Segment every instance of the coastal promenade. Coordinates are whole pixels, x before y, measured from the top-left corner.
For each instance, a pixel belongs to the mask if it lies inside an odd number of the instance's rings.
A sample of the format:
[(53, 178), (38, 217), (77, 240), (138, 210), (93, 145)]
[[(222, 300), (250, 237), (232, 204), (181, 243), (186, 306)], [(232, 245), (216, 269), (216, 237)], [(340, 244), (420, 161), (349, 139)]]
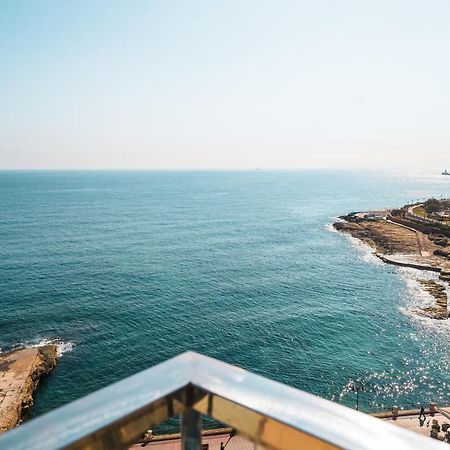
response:
[[(209, 430), (203, 432), (202, 439), (202, 450), (221, 450), (224, 445), (226, 450), (263, 450), (264, 448), (253, 443), (244, 437), (237, 435), (231, 436), (232, 429), (226, 428), (225, 429)], [(129, 450), (136, 450), (144, 448), (155, 450), (181, 450), (181, 435), (177, 432), (176, 434), (155, 436), (151, 441), (144, 443), (139, 443), (132, 446)]]
[[(299, 448), (332, 449), (340, 448), (359, 449), (397, 448), (402, 449), (416, 448), (431, 449), (440, 445), (435, 441), (384, 423), (376, 418), (279, 383), (211, 358), (191, 352), (187, 352), (95, 392), (87, 396), (24, 424), (0, 437), (0, 448), (48, 450), (92, 448), (111, 449), (158, 447), (154, 450), (174, 450), (178, 448), (201, 450), (223, 450), (228, 447), (232, 450), (240, 450), (269, 448), (281, 450), (291, 450)], [(174, 416), (181, 417), (180, 436), (153, 436), (150, 430)], [(202, 415), (230, 425), (233, 429), (201, 432)]]
[[(391, 411), (380, 413), (372, 413), (371, 415), (391, 425), (429, 437), (430, 436), (434, 420), (441, 427), (450, 424), (450, 407), (444, 407), (442, 408), (437, 408), (433, 411), (429, 409), (424, 410), (426, 415), (425, 420), (419, 420), (420, 409), (406, 410), (402, 410), (395, 414)], [(263, 448), (254, 444), (242, 436), (232, 435), (232, 429), (228, 428), (208, 430), (203, 431), (202, 442), (203, 450), (222, 450), (223, 446), (228, 450), (262, 450)], [(152, 440), (147, 442), (141, 442), (131, 446), (129, 450), (137, 450), (143, 448), (150, 448), (154, 450), (181, 450), (181, 435), (177, 433), (175, 434), (159, 435), (153, 436)], [(442, 436), (446, 433), (441, 432)]]
[(432, 416), (427, 415), (425, 420), (423, 422), (419, 421), (418, 416), (419, 412), (417, 411), (410, 415), (401, 416), (396, 418), (391, 417), (383, 419), (381, 419), (391, 424), (414, 432), (419, 433), (425, 436), (430, 436), (431, 429), (433, 420), (437, 420), (438, 424), (441, 426), (446, 423), (450, 423), (450, 421), (447, 417), (440, 413), (436, 413)]
[(400, 410), (396, 415), (392, 411), (380, 413), (373, 413), (372, 415), (394, 426), (401, 428), (430, 437), (433, 427), (439, 427), (439, 431), (437, 434), (437, 439), (444, 440), (448, 429), (450, 429), (450, 407), (443, 407), (439, 408), (435, 407), (432, 409), (425, 409), (425, 417), (422, 417), (422, 420), (419, 419), (420, 413), (420, 409), (406, 410)]

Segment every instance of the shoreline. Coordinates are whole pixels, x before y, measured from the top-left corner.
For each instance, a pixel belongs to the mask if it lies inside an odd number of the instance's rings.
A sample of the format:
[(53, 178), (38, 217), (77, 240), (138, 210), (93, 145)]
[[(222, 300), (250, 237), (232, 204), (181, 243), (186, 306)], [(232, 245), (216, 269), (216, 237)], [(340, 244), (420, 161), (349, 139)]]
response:
[(405, 267), (423, 271), (429, 271), (441, 273), (442, 269), (441, 268), (429, 265), (423, 265), (418, 263), (410, 262), (405, 262), (399, 261), (392, 259), (385, 255), (374, 252), (374, 255), (383, 261), (384, 263), (401, 267)]
[(333, 223), (332, 227), (338, 232), (344, 233), (349, 235), (373, 249), (373, 254), (384, 263), (401, 267), (411, 268), (424, 272), (431, 272), (439, 274), (439, 280), (418, 278), (415, 280), (421, 285), (422, 289), (435, 299), (435, 305), (413, 310), (413, 312), (420, 316), (438, 320), (445, 320), (450, 318), (450, 313), (448, 309), (447, 288), (450, 283), (450, 259), (448, 255), (450, 251), (450, 243), (442, 236), (438, 234), (433, 234), (434, 230), (424, 229), (414, 223), (408, 223), (406, 219), (399, 219), (393, 216), (393, 210), (384, 210), (373, 213), (352, 213), (339, 217), (340, 221)]
[(30, 410), (33, 404), (33, 394), (42, 378), (50, 373), (54, 368), (56, 364), (58, 356), (58, 350), (57, 345), (46, 345), (48, 346), (33, 347), (11, 351), (0, 355), (0, 434), (5, 432), (19, 425)]

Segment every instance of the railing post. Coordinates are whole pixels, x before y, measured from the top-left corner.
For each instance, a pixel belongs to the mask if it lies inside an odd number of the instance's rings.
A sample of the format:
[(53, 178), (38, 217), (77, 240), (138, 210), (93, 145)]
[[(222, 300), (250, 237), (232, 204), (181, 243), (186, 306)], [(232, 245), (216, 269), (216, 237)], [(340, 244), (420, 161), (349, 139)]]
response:
[(201, 450), (201, 415), (196, 411), (191, 408), (187, 408), (181, 415), (181, 424), (182, 446), (182, 450)]

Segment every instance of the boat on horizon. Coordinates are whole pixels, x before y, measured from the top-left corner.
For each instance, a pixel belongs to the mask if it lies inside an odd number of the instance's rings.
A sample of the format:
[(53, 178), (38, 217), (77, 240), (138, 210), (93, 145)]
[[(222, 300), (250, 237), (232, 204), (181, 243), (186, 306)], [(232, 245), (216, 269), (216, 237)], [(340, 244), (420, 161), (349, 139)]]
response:
[(442, 175), (450, 175), (450, 171), (449, 173), (447, 170), (446, 168), (444, 172), (442, 172)]

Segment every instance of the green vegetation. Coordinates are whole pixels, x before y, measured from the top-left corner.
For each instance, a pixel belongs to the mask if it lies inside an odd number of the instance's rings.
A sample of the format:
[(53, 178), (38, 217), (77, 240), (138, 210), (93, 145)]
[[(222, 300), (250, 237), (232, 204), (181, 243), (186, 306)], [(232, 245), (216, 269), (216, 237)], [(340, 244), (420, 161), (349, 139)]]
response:
[(437, 212), (441, 209), (441, 205), (439, 201), (437, 199), (433, 199), (433, 198), (426, 201), (423, 206), (426, 212), (426, 213), (430, 214), (436, 212)]
[(414, 214), (425, 218), (427, 215), (425, 210), (424, 207), (420, 206), (413, 209)]

